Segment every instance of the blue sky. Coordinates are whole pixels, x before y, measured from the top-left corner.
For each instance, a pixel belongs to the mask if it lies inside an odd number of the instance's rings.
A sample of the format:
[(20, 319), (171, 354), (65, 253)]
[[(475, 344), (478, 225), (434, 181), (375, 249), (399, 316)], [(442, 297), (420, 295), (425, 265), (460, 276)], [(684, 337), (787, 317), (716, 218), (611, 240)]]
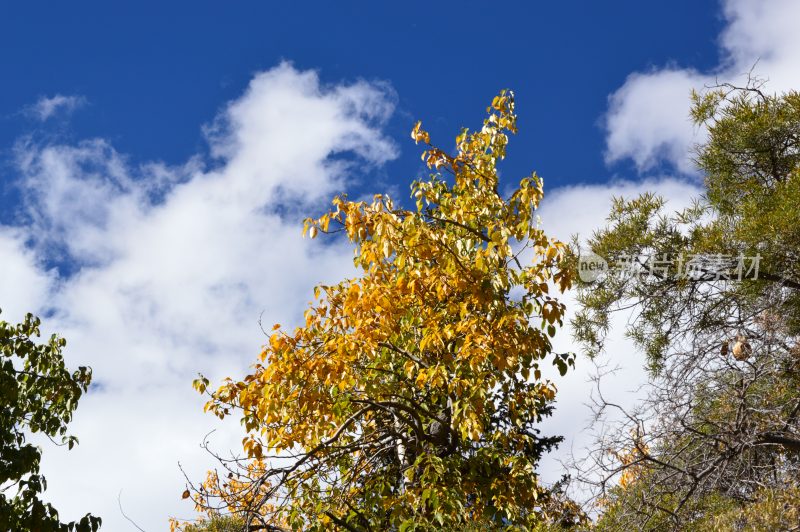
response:
[[(388, 191), (402, 200), (422, 165), (408, 131), (421, 118), (435, 141), (447, 148), (461, 126), (478, 127), (491, 97), (502, 87), (516, 91), (520, 133), (512, 142), (501, 172), (507, 184), (535, 170), (545, 178), (545, 198), (539, 211), (545, 230), (561, 239), (588, 234), (602, 224), (612, 196), (658, 191), (677, 209), (702, 192), (690, 150), (706, 133), (688, 122), (689, 92), (721, 81), (741, 83), (752, 66), (774, 92), (800, 87), (800, 4), (793, 0), (722, 0), (718, 2), (509, 2), (501, 5), (474, 2), (381, 3), (154, 2), (6, 3), (0, 12), (0, 300), (4, 320), (17, 320), (28, 311), (47, 316), (44, 327), (68, 338), (67, 364), (93, 366), (97, 385), (83, 400), (71, 427), (82, 443), (73, 450), (47, 448), (43, 463), (49, 498), (68, 519), (92, 511), (104, 517), (107, 531), (131, 529), (117, 509), (120, 492), (126, 512), (148, 531), (163, 529), (169, 516), (192, 517), (192, 510), (178, 497), (185, 487), (177, 462), (195, 479), (214, 463), (197, 445), (212, 428), (215, 450), (236, 449), (242, 438), (237, 423), (220, 423), (202, 413), (202, 400), (189, 385), (199, 371), (216, 381), (226, 375), (243, 375), (264, 340), (257, 322), (297, 324), (315, 285), (353, 275), (351, 251), (343, 242), (300, 239), (300, 219), (321, 212), (333, 194), (344, 191), (355, 196)], [(562, 451), (542, 462), (543, 479), (556, 480), (561, 471), (557, 461), (591, 441), (585, 426), (591, 365), (580, 361), (575, 372), (554, 378), (559, 389), (558, 411), (544, 429), (568, 437)], [(609, 339), (608, 362), (622, 368), (609, 387), (609, 398), (628, 404), (643, 376), (640, 357), (617, 330)], [(572, 350), (568, 329), (555, 338), (558, 351)]]
[(514, 88), (518, 97), (521, 132), (514, 145), (517, 155), (506, 172), (521, 175), (533, 167), (548, 179), (548, 185), (604, 181), (615, 171), (625, 172), (624, 164), (609, 169), (604, 163), (602, 120), (609, 96), (631, 73), (674, 63), (708, 69), (718, 62), (717, 36), (723, 22), (716, 2), (695, 0), (664, 3), (633, 1), (605, 2), (507, 2), (500, 8), (485, 2), (336, 2), (309, 4), (282, 2), (133, 2), (124, 4), (94, 1), (79, 4), (16, 2), (4, 5), (0, 25), (0, 71), (5, 81), (0, 88), (0, 147), (7, 149), (19, 135), (33, 128), (18, 111), (41, 96), (57, 94), (84, 96), (88, 104), (64, 128), (48, 123), (39, 133), (108, 138), (118, 150), (136, 159), (178, 163), (205, 148), (200, 126), (212, 120), (222, 103), (239, 96), (253, 74), (288, 59), (300, 69), (318, 69), (324, 82), (360, 79), (386, 81), (398, 94), (397, 110), (387, 130), (401, 141), (402, 157), (384, 168), (389, 180), (406, 184), (415, 170), (416, 149), (406, 141), (406, 131), (415, 119), (423, 118), (436, 137), (449, 141), (457, 127), (479, 123), (485, 103), (501, 88)]

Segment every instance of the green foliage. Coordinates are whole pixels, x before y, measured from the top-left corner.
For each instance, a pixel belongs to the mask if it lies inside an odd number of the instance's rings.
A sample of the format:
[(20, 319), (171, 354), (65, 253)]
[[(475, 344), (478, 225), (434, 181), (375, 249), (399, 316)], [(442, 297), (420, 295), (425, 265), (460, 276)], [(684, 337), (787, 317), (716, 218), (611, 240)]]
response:
[[(710, 133), (709, 140), (698, 150), (697, 163), (705, 171), (708, 200), (722, 216), (738, 217), (742, 215), (740, 203), (774, 196), (782, 184), (789, 183), (788, 177), (797, 170), (800, 159), (797, 142), (800, 137), (800, 93), (792, 92), (782, 95), (767, 95), (756, 87), (740, 90), (730, 87), (693, 95), (694, 108), (691, 115), (697, 123), (707, 125)], [(796, 216), (796, 209), (792, 209), (787, 215)]]
[[(697, 149), (697, 163), (705, 173), (706, 194), (683, 212), (668, 213), (663, 199), (649, 193), (633, 199), (615, 199), (606, 228), (594, 234), (589, 243), (593, 252), (606, 258), (629, 257), (641, 264), (637, 274), (603, 276), (597, 284), (579, 286), (580, 311), (575, 321), (576, 335), (591, 356), (600, 351), (614, 312), (632, 307), (634, 314), (626, 332), (646, 355), (653, 379), (647, 420), (631, 417), (647, 431), (611, 453), (632, 449), (616, 467), (625, 481), (605, 493), (598, 529), (779, 530), (796, 520), (797, 487), (793, 482), (800, 477), (800, 206), (800, 94), (768, 95), (755, 86), (740, 88), (726, 86), (694, 97), (693, 118), (709, 130), (708, 141)], [(759, 256), (758, 278), (718, 275), (733, 268), (739, 256)], [(692, 276), (678, 270), (679, 259), (698, 258)], [(652, 270), (653, 260), (671, 258), (672, 267)]]
[[(689, 501), (681, 512), (689, 518), (683, 523), (683, 529), (701, 532), (734, 531), (774, 531), (795, 529), (800, 521), (800, 489), (795, 483), (776, 487), (768, 487), (757, 490), (752, 498), (746, 502), (718, 493), (712, 493)], [(666, 512), (655, 514), (645, 511), (639, 514), (627, 511), (641, 500), (648, 486), (648, 482), (642, 482), (628, 490), (615, 488), (612, 495), (614, 502), (605, 508), (593, 529), (597, 532), (617, 532), (621, 530), (674, 530), (674, 523)], [(660, 503), (667, 505), (676, 503), (669, 497), (664, 497)]]
[(224, 516), (216, 515), (205, 520), (200, 521), (195, 524), (187, 524), (182, 527), (182, 532), (240, 532), (245, 529), (245, 520), (235, 515), (228, 515)]
[(758, 491), (753, 500), (745, 504), (729, 499), (719, 501), (697, 521), (695, 530), (702, 532), (713, 532), (721, 530), (756, 530), (772, 531), (797, 529), (800, 522), (800, 488), (796, 483), (776, 488), (765, 488)]
[[(752, 305), (765, 295), (788, 287), (794, 291), (774, 298), (776, 312), (785, 314), (794, 332), (800, 330), (797, 318), (800, 308), (800, 190), (800, 94), (792, 92), (782, 96), (768, 96), (755, 89), (719, 90), (694, 96), (693, 117), (708, 126), (709, 141), (698, 149), (697, 163), (705, 172), (706, 195), (683, 212), (666, 213), (664, 199), (648, 193), (633, 199), (616, 198), (609, 216), (607, 228), (596, 233), (590, 241), (592, 251), (609, 259), (622, 256), (641, 258), (643, 262), (649, 257), (689, 258), (703, 255), (710, 257), (760, 256), (758, 279), (732, 285), (718, 283), (713, 292), (722, 299)], [(639, 303), (641, 312), (628, 333), (648, 355), (653, 368), (657, 370), (666, 349), (686, 331), (713, 330), (725, 321), (724, 312), (730, 304), (707, 305), (708, 295), (699, 283), (677, 278), (675, 268), (664, 277), (650, 275), (647, 279), (610, 276), (598, 284), (581, 290), (582, 310), (575, 321), (577, 337), (591, 354), (600, 350), (609, 325), (609, 315), (623, 301)], [(711, 274), (698, 280), (711, 280)]]
[(29, 313), (21, 324), (15, 325), (0, 320), (0, 488), (0, 529), (19, 531), (73, 531), (86, 532), (98, 530), (101, 519), (87, 514), (79, 522), (62, 523), (55, 508), (39, 499), (46, 486), (45, 478), (39, 474), (41, 450), (26, 441), (26, 433), (42, 433), (71, 449), (78, 440), (67, 433), (67, 426), (82, 394), (87, 390), (91, 380), (91, 370), (83, 366), (71, 374), (66, 368), (62, 356), (65, 340), (54, 335), (45, 343), (37, 343), (34, 339), (40, 335), (40, 320)]

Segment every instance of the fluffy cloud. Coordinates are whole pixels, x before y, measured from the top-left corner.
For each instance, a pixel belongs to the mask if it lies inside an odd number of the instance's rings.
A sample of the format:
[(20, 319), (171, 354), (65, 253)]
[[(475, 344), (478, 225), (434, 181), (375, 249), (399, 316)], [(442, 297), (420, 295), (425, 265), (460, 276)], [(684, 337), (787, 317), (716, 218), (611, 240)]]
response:
[(59, 114), (68, 115), (78, 108), (86, 104), (85, 97), (72, 95), (68, 96), (57, 94), (51, 97), (41, 97), (37, 102), (26, 109), (28, 114), (38, 120), (43, 122)]
[(613, 162), (627, 157), (634, 161), (639, 171), (647, 171), (663, 160), (671, 161), (682, 173), (690, 173), (694, 170), (690, 157), (690, 150), (693, 143), (697, 142), (702, 134), (691, 122), (688, 113), (689, 95), (692, 89), (702, 87), (707, 79), (692, 69), (668, 69), (645, 74), (637, 73), (630, 75), (623, 86), (610, 97), (608, 114), (606, 118), (607, 138), (606, 161)]
[(669, 67), (648, 72), (631, 74), (620, 89), (611, 95), (609, 110), (606, 117), (607, 143), (606, 160), (612, 162), (629, 158), (634, 161), (640, 171), (650, 170), (663, 161), (669, 163), (684, 174), (694, 173), (694, 169), (691, 159), (693, 145), (703, 140), (705, 133), (693, 125), (688, 116), (690, 91), (726, 82), (742, 85), (746, 83), (748, 73), (752, 70), (755, 77), (768, 80), (767, 89), (771, 91), (781, 91), (800, 86), (800, 71), (796, 68), (800, 59), (800, 34), (793, 23), (800, 18), (800, 4), (791, 0), (723, 0), (723, 14), (728, 24), (719, 39), (722, 62), (709, 72), (700, 72), (692, 68)]
[(0, 252), (4, 258), (0, 280), (0, 299), (7, 308), (3, 319), (18, 319), (26, 310), (48, 315), (45, 325), (69, 339), (66, 356), (69, 366), (92, 365), (96, 385), (81, 403), (72, 427), (82, 443), (71, 452), (47, 447), (42, 468), (49, 480), (47, 496), (70, 520), (89, 510), (102, 516), (109, 531), (127, 528), (116, 502), (121, 490), (125, 512), (147, 530), (163, 529), (169, 515), (191, 516), (193, 510), (179, 499), (184, 486), (178, 460), (196, 480), (214, 462), (197, 447), (206, 432), (218, 427), (214, 442), (220, 450), (237, 449), (241, 435), (238, 424), (217, 424), (201, 411), (203, 399), (191, 390), (191, 381), (199, 371), (214, 379), (242, 373), (255, 358), (263, 338), (258, 322), (260, 314), (267, 325), (291, 317), (300, 317), (314, 283), (335, 281), (352, 273), (351, 251), (342, 245), (300, 239), (302, 215), (322, 211), (331, 195), (345, 188), (347, 175), (358, 175), (355, 164), (365, 169), (396, 157), (396, 148), (379, 130), (392, 111), (394, 97), (384, 86), (362, 83), (324, 87), (314, 72), (301, 72), (286, 64), (255, 76), (243, 96), (227, 105), (207, 132), (214, 164), (205, 169), (199, 156), (176, 168), (156, 163), (133, 167), (105, 141), (94, 139), (71, 145), (19, 143), (15, 151), (19, 185), (24, 199), (17, 227), (0, 227)]
[[(215, 166), (205, 169), (200, 155), (175, 168), (153, 163), (134, 167), (105, 140), (94, 139), (68, 145), (20, 142), (15, 149), (24, 223), (0, 229), (0, 251), (4, 257), (0, 279), (0, 298), (6, 306), (5, 319), (16, 319), (29, 310), (50, 315), (44, 325), (68, 338), (68, 365), (89, 364), (94, 368), (96, 385), (79, 407), (73, 426), (82, 443), (72, 451), (47, 447), (43, 467), (49, 481), (47, 496), (70, 519), (90, 510), (104, 517), (107, 530), (128, 526), (118, 508), (118, 496), (127, 514), (146, 529), (162, 529), (168, 516), (192, 517), (192, 509), (178, 498), (184, 484), (178, 461), (195, 480), (214, 462), (198, 447), (205, 434), (214, 427), (213, 444), (218, 450), (238, 449), (241, 433), (237, 423), (220, 424), (201, 412), (202, 400), (188, 386), (198, 371), (214, 379), (246, 371), (263, 339), (256, 320), (262, 312), (266, 325), (301, 314), (312, 284), (333, 281), (353, 273), (349, 248), (299, 239), (299, 223), (303, 213), (320, 211), (328, 197), (346, 185), (345, 176), (354, 171), (341, 155), (349, 151), (363, 165), (378, 165), (395, 156), (395, 146), (380, 133), (380, 125), (392, 111), (393, 95), (383, 87), (362, 83), (322, 88), (315, 74), (283, 65), (255, 77), (243, 96), (227, 106), (207, 131)], [(567, 240), (574, 233), (586, 235), (602, 223), (612, 196), (654, 190), (673, 200), (675, 208), (696, 192), (692, 185), (668, 178), (643, 181), (568, 187), (548, 192), (540, 213), (548, 232)], [(585, 407), (592, 367), (580, 360), (578, 370), (563, 378), (552, 375), (561, 390), (557, 414), (545, 426), (546, 432), (567, 435), (568, 444), (542, 464), (545, 478), (555, 481), (561, 470), (558, 459), (589, 441), (581, 435), (589, 414)], [(621, 337), (611, 344), (613, 360), (627, 368), (614, 381), (626, 402), (632, 400), (626, 390), (643, 379), (638, 357)], [(571, 350), (568, 334), (558, 335), (556, 349)]]
[(54, 279), (54, 275), (43, 267), (36, 255), (25, 246), (26, 232), (18, 229), (0, 226), (0, 290), (0, 303), (3, 313), (0, 319), (20, 319), (32, 308), (41, 308), (46, 304)]
[[(630, 317), (629, 313), (621, 312), (613, 319), (611, 331), (605, 343), (605, 352), (593, 362), (579, 355), (575, 368), (562, 377), (552, 367), (544, 374), (556, 383), (558, 391), (555, 414), (542, 423), (543, 433), (550, 435), (563, 435), (565, 440), (558, 450), (545, 456), (540, 465), (539, 470), (544, 480), (555, 483), (565, 471), (562, 464), (584, 457), (586, 448), (592, 445), (596, 427), (591, 427), (592, 411), (589, 406), (592, 395), (597, 393), (594, 380), (601, 370), (605, 375), (600, 382), (603, 394), (609, 400), (621, 405), (632, 405), (642, 398), (642, 386), (647, 380), (643, 357), (624, 334), (626, 323)], [(692, 199), (699, 196), (701, 189), (694, 183), (668, 177), (655, 177), (637, 181), (615, 181), (605, 184), (565, 186), (545, 193), (545, 197), (538, 212), (547, 233), (567, 242), (576, 234), (582, 242), (595, 230), (604, 226), (613, 197), (633, 198), (645, 192), (652, 192), (665, 198), (668, 210), (680, 210), (689, 206)], [(556, 335), (553, 344), (555, 352), (575, 352), (577, 347), (572, 340), (570, 328), (566, 327)], [(566, 322), (574, 317), (577, 307), (573, 293), (569, 293), (563, 298), (567, 308)]]

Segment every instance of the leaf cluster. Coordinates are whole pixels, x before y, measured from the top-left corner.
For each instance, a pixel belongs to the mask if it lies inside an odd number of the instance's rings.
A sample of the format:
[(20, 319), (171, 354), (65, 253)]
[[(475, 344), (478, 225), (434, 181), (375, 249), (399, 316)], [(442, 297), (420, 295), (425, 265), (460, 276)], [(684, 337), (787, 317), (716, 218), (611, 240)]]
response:
[[(537, 479), (535, 464), (560, 438), (541, 436), (535, 425), (551, 411), (556, 392), (554, 384), (542, 378), (541, 363), (553, 363), (563, 374), (574, 361), (570, 354), (552, 356), (551, 338), (563, 322), (564, 305), (552, 294), (572, 285), (572, 271), (565, 266), (567, 246), (550, 238), (537, 225), (534, 214), (544, 190), (537, 174), (524, 178), (507, 198), (499, 193), (498, 163), (505, 157), (509, 134), (516, 131), (513, 94), (505, 90), (493, 100), (481, 130), (457, 135), (454, 155), (430, 144), (430, 136), (417, 122), (411, 138), (426, 145), (422, 158), (434, 173), (412, 185), (413, 211), (400, 208), (386, 195), (376, 195), (370, 203), (336, 196), (328, 213), (305, 222), (304, 234), (341, 233), (354, 245), (354, 262), (362, 275), (331, 286), (317, 286), (303, 325), (290, 332), (277, 325), (252, 372), (241, 380), (228, 380), (212, 393), (206, 409), (221, 417), (240, 411), (247, 435), (243, 441), (248, 482), (203, 487), (227, 500), (246, 501), (248, 522), (306, 530), (438, 530), (473, 521), (530, 527), (550, 518), (553, 498)], [(200, 378), (195, 384), (203, 392), (209, 381)]]
[[(581, 308), (575, 320), (576, 337), (592, 356), (602, 350), (614, 312), (632, 312), (626, 332), (647, 356), (651, 377), (646, 400), (614, 427), (604, 427), (591, 466), (605, 511), (600, 523), (606, 529), (635, 528), (653, 530), (676, 528), (711, 529), (721, 523), (752, 522), (752, 510), (793, 495), (791, 483), (800, 473), (800, 304), (800, 202), (800, 94), (766, 95), (759, 86), (724, 86), (694, 97), (693, 118), (708, 129), (708, 141), (697, 148), (697, 163), (704, 172), (706, 193), (684, 212), (668, 213), (664, 200), (652, 194), (615, 201), (606, 227), (593, 235), (588, 246), (601, 257), (631, 257), (639, 269), (625, 275), (607, 275), (593, 285), (579, 285), (578, 298)], [(738, 255), (759, 257), (758, 273), (741, 279), (719, 276), (714, 268), (732, 268)], [(702, 257), (693, 276), (680, 276), (674, 268), (654, 269), (652, 260)], [(600, 398), (599, 413), (615, 406)]]
[(65, 366), (62, 353), (67, 341), (53, 334), (46, 343), (39, 343), (34, 339), (40, 335), (40, 320), (29, 313), (22, 323), (15, 325), (0, 320), (0, 528), (18, 531), (73, 531), (86, 532), (98, 530), (101, 519), (88, 514), (78, 522), (62, 523), (56, 509), (39, 499), (46, 486), (45, 478), (39, 474), (41, 449), (27, 442), (26, 434), (42, 433), (60, 445), (65, 445), (71, 450), (78, 440), (66, 431), (80, 398), (91, 382), (91, 370), (84, 366), (71, 373)]

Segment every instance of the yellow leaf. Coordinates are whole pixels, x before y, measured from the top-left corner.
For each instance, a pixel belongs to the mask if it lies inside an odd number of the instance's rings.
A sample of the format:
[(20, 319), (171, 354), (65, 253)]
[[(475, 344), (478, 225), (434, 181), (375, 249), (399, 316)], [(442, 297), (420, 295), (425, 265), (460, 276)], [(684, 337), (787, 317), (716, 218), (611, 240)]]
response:
[[(430, 145), (430, 136), (417, 121), (410, 135), (414, 141), (427, 144), (421, 158), (432, 168), (448, 170), (446, 178), (436, 174), (411, 186), (416, 210), (397, 209), (387, 195), (376, 194), (371, 200), (355, 202), (338, 195), (327, 212), (303, 222), (310, 239), (328, 230), (332, 220), (341, 224), (353, 248), (355, 269), (349, 278), (335, 284), (314, 286), (314, 298), (304, 311), (304, 323), (290, 333), (276, 324), (257, 364), (240, 380), (227, 379), (204, 408), (221, 418), (240, 412), (246, 436), (241, 444), (249, 461), (238, 480), (227, 485), (211, 482), (213, 496), (232, 509), (249, 507), (255, 500), (264, 502), (264, 515), (275, 515), (275, 523), (289, 529), (288, 521), (319, 524), (319, 507), (326, 507), (335, 492), (336, 513), (363, 506), (365, 500), (379, 500), (387, 509), (403, 508), (387, 516), (429, 515), (431, 508), (420, 504), (414, 489), (386, 492), (372, 487), (387, 485), (387, 462), (374, 454), (384, 443), (413, 440), (422, 428), (429, 436), (422, 449), (399, 449), (403, 460), (431, 460), (417, 467), (403, 467), (406, 476), (436, 474), (438, 504), (441, 529), (462, 518), (463, 502), (455, 493), (464, 486), (481, 486), (475, 509), (493, 503), (512, 520), (530, 510), (537, 490), (534, 453), (519, 453), (532, 441), (518, 429), (539, 423), (541, 403), (554, 399), (556, 392), (537, 367), (550, 352), (550, 338), (529, 321), (538, 312), (548, 333), (563, 318), (564, 308), (547, 291), (570, 286), (570, 273), (555, 262), (563, 248), (539, 229), (534, 206), (541, 197), (541, 181), (534, 175), (521, 181), (508, 200), (501, 196), (497, 164), (505, 155), (509, 135), (516, 130), (512, 92), (503, 90), (493, 101), (481, 128), (458, 132), (454, 153)], [(302, 467), (276, 485), (248, 483), (248, 479), (264, 479), (271, 465), (266, 463), (265, 449), (300, 457), (314, 448), (314, 467)], [(441, 446), (432, 420), (448, 408), (456, 449)], [(502, 468), (472, 468), (463, 459), (478, 448), (490, 449)], [(535, 258), (526, 268), (507, 258), (513, 249), (535, 248)], [(285, 509), (272, 494), (296, 494), (303, 485), (302, 501), (288, 500)], [(392, 520), (376, 528), (397, 530), (401, 524)], [(336, 473), (353, 466), (355, 475)], [(336, 272), (316, 271), (322, 279)]]

